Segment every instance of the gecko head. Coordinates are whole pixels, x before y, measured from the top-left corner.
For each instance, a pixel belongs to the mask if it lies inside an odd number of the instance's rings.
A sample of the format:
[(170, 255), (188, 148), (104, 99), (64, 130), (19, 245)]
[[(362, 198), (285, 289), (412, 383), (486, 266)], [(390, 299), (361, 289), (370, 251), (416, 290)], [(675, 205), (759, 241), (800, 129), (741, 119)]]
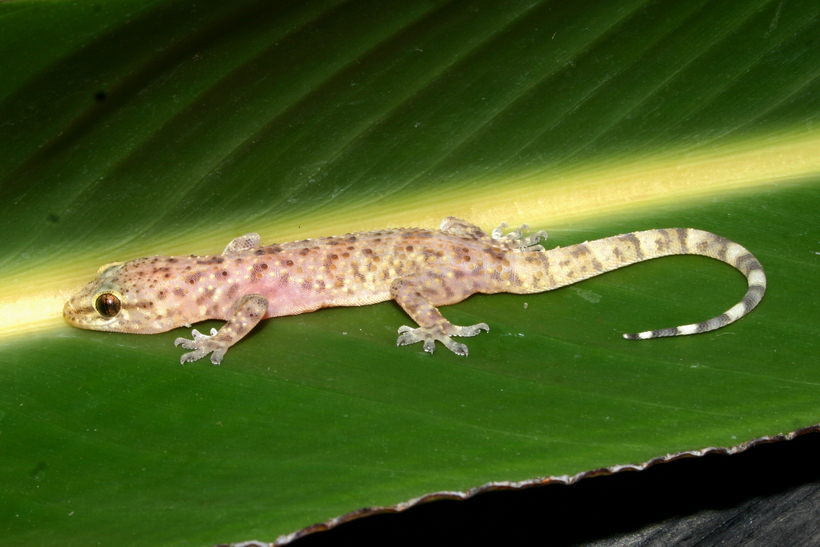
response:
[(68, 323), (79, 328), (94, 330), (145, 334), (163, 332), (184, 324), (176, 321), (150, 298), (137, 288), (141, 285), (137, 280), (145, 281), (142, 264), (145, 260), (140, 259), (124, 263), (118, 262), (105, 265), (100, 268), (96, 278), (71, 297), (64, 306), (63, 315)]

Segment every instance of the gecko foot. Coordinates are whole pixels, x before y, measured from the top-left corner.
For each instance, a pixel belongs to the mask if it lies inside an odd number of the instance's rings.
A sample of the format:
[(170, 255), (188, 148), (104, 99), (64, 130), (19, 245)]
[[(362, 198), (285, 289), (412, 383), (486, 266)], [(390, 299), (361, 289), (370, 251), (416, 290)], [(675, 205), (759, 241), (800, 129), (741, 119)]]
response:
[(529, 231), (529, 226), (524, 224), (505, 235), (502, 233), (508, 226), (507, 222), (503, 222), (491, 232), (492, 239), (499, 242), (505, 243), (514, 249), (520, 249), (530, 251), (541, 251), (545, 250), (543, 246), (538, 244), (542, 239), (546, 240), (548, 234), (544, 231), (539, 231), (527, 237), (522, 237), (522, 234)]
[(217, 329), (211, 329), (210, 335), (201, 334), (198, 330), (194, 329), (192, 331), (193, 340), (180, 337), (175, 340), (174, 345), (181, 346), (186, 349), (195, 350), (182, 355), (180, 360), (181, 364), (195, 361), (204, 357), (208, 354), (212, 352), (211, 361), (214, 364), (219, 364), (228, 348), (225, 343), (214, 339), (217, 334)]
[(424, 351), (432, 354), (435, 349), (435, 341), (438, 341), (457, 355), (468, 356), (468, 349), (466, 345), (454, 341), (450, 336), (458, 336), (465, 337), (478, 335), (482, 330), (489, 331), (489, 326), (484, 323), (468, 326), (458, 326), (449, 324), (442, 326), (412, 328), (404, 325), (398, 329), (399, 335), (396, 346), (407, 345), (422, 341)]

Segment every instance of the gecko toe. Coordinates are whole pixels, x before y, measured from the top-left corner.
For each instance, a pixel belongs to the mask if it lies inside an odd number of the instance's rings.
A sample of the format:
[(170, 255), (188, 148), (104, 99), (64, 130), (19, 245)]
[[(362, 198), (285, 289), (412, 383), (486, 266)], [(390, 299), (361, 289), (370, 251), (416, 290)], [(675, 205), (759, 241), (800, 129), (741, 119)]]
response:
[[(179, 362), (183, 365), (188, 362), (193, 362), (202, 358), (207, 354), (206, 350), (203, 348), (198, 348), (194, 350), (196, 351), (189, 352), (182, 355)], [(188, 349), (194, 349), (192, 348), (185, 348)]]
[(182, 355), (180, 359), (181, 364), (196, 361), (211, 353), (211, 362), (216, 365), (219, 365), (229, 347), (223, 342), (215, 338), (218, 332), (216, 329), (211, 329), (210, 335), (203, 334), (194, 329), (192, 331), (193, 340), (180, 337), (175, 340), (174, 345), (181, 346), (185, 349), (194, 350)]
[(216, 365), (220, 364), (226, 352), (226, 349), (218, 349), (212, 352), (211, 359), (212, 364)]
[(468, 347), (464, 344), (458, 343), (448, 337), (446, 340), (442, 340), (442, 343), (451, 351), (457, 355), (462, 356), (467, 356), (469, 352)]
[(530, 251), (543, 251), (544, 247), (538, 243), (548, 237), (546, 231), (539, 231), (531, 235), (525, 237), (522, 235), (530, 230), (529, 224), (524, 224), (506, 234), (503, 233), (507, 226), (506, 222), (502, 224), (491, 232), (491, 238), (495, 241), (506, 245), (510, 249), (516, 249)]
[(451, 331), (449, 328), (447, 334), (452, 336), (469, 337), (475, 336), (479, 334), (482, 330), (488, 332), (489, 332), (489, 326), (485, 323), (480, 323), (475, 325), (467, 326), (462, 327), (453, 325)]
[(467, 346), (453, 340), (450, 336), (475, 336), (482, 331), (489, 331), (489, 326), (484, 323), (468, 326), (456, 326), (448, 323), (445, 327), (438, 326), (413, 328), (406, 326), (400, 327), (398, 331), (400, 335), (397, 340), (397, 346), (407, 345), (423, 341), (423, 351), (434, 354), (436, 341), (441, 343), (456, 355), (467, 356), (469, 352)]

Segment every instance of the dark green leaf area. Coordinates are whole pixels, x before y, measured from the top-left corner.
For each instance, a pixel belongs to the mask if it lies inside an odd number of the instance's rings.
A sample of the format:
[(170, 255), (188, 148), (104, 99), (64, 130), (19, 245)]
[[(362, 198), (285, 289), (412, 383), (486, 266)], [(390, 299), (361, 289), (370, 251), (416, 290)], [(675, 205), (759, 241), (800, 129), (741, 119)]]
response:
[[(0, 95), (0, 227), (12, 256), (42, 261), (86, 250), (89, 243), (112, 249), (142, 238), (196, 233), (219, 226), (253, 229), (258, 222), (325, 211), (330, 206), (373, 204), (394, 197), (443, 187), (479, 190), (517, 173), (550, 170), (628, 156), (642, 157), (670, 149), (696, 150), (771, 131), (812, 131), (817, 122), (820, 58), (815, 53), (820, 21), (817, 2), (674, 2), (436, 2), (221, 2), (134, 2), (132, 15), (112, 11), (109, 31), (95, 27), (94, 4), (77, 27), (94, 31), (53, 30), (66, 48), (59, 60), (39, 52), (33, 68), (20, 61), (18, 86)], [(31, 25), (30, 37), (43, 33), (43, 21), (12, 18), (8, 21)]]

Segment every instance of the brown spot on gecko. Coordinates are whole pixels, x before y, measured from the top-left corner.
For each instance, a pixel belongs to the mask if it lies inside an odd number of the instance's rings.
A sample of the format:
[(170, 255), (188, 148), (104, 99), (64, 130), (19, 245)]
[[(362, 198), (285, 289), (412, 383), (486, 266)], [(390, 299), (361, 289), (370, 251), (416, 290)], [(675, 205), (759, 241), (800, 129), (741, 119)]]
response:
[(644, 260), (644, 255), (642, 249), (641, 244), (639, 240), (633, 233), (629, 233), (620, 237), (631, 243), (634, 247), (637, 259), (640, 260)]
[(586, 256), (586, 255), (590, 254), (590, 251), (586, 244), (581, 243), (570, 248), (571, 249), (570, 253), (574, 258), (579, 259)]
[(238, 284), (234, 284), (230, 286), (226, 292), (226, 295), (227, 299), (231, 299), (236, 296), (236, 295), (239, 290), (240, 286)]
[(658, 251), (663, 252), (667, 247), (667, 241), (663, 238), (656, 238), (655, 242), (655, 246)]
[(185, 278), (185, 282), (193, 285), (201, 281), (204, 277), (204, 276), (203, 272), (199, 271), (198, 271)]
[(218, 263), (220, 262), (220, 256), (214, 256), (210, 257), (197, 257), (196, 264), (201, 265), (208, 265)]
[(688, 229), (682, 228), (676, 228), (675, 232), (678, 238), (681, 249), (688, 250)]

